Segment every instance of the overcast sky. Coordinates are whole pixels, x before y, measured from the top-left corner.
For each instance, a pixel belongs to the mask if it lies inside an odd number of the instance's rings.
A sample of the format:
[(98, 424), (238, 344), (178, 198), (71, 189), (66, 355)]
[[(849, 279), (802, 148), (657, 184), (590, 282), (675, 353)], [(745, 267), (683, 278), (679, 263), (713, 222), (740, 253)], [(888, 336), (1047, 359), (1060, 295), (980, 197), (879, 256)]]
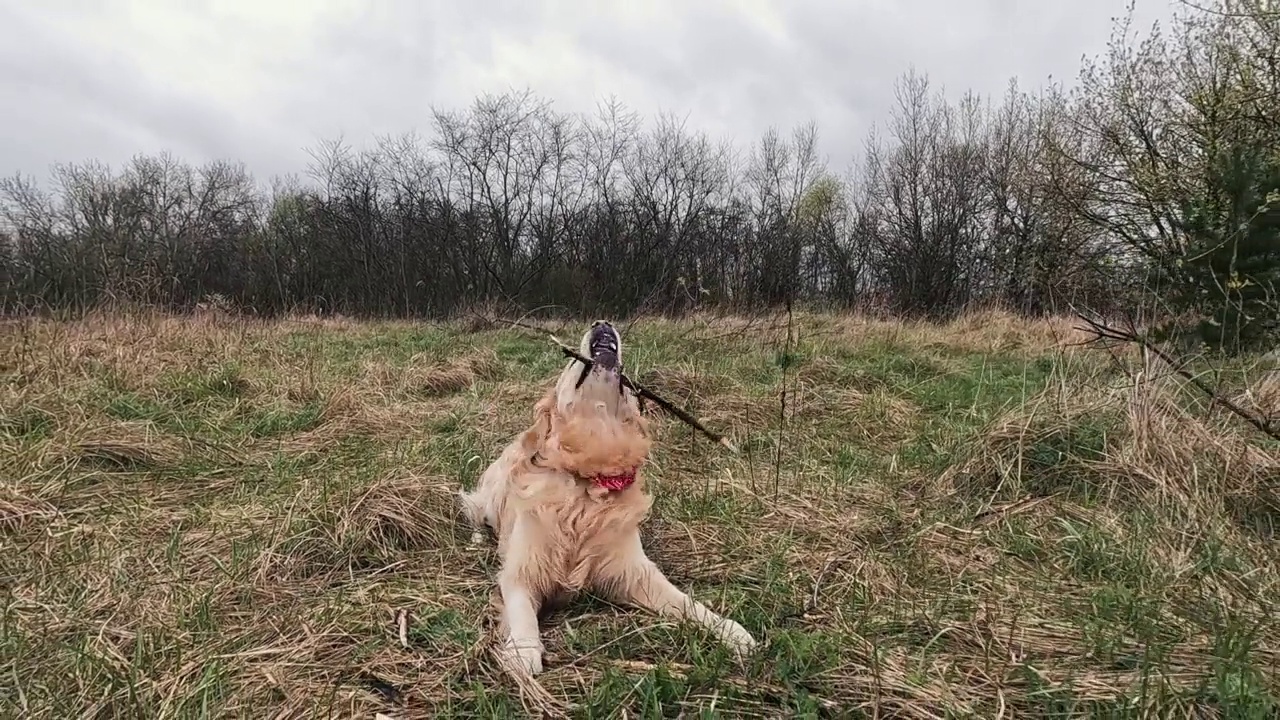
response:
[[(45, 178), (52, 163), (96, 159), (118, 166), (136, 153), (168, 150), (189, 161), (226, 157), (243, 161), (260, 177), (306, 170), (306, 147), (341, 134), (357, 145), (379, 134), (429, 129), (429, 107), (463, 108), (479, 93), (531, 88), (563, 111), (588, 112), (611, 94), (648, 117), (664, 109), (688, 115), (689, 125), (748, 144), (771, 125), (786, 128), (814, 118), (833, 169), (843, 169), (892, 102), (893, 82), (913, 64), (951, 92), (969, 88), (998, 96), (1013, 75), (1027, 88), (1044, 84), (1048, 77), (1073, 81), (1083, 55), (1103, 52), (1114, 17), (1123, 14), (1127, 0), (635, 0), (262, 0), (0, 0), (0, 174), (19, 172)], [(1170, 0), (1136, 0), (1142, 26), (1170, 15)]]

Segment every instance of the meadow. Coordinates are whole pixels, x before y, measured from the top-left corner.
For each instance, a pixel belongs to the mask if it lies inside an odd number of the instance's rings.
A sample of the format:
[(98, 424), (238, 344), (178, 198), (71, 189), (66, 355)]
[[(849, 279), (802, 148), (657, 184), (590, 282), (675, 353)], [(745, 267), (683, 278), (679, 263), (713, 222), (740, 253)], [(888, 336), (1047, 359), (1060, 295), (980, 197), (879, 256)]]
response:
[[(490, 655), (493, 552), (471, 550), (452, 493), (472, 483), (511, 435), (528, 426), (532, 404), (564, 362), (544, 332), (474, 318), (439, 324), (301, 317), (265, 322), (212, 314), (182, 317), (117, 311), (74, 320), (8, 319), (0, 328), (0, 716), (28, 718), (511, 717), (534, 711), (574, 717), (1195, 717), (1268, 718), (1279, 712), (1280, 446), (1197, 393), (1162, 365), (1130, 348), (1087, 348), (1069, 319), (1027, 320), (987, 311), (939, 325), (826, 314), (638, 319), (623, 324), (628, 374), (732, 439), (736, 454), (655, 410), (656, 449), (646, 473), (656, 503), (644, 537), (648, 551), (678, 586), (743, 623), (765, 645), (741, 664), (704, 631), (585, 598), (544, 622), (547, 672), (537, 678), (555, 704), (536, 705), (498, 671)], [(1280, 414), (1280, 370), (1256, 358), (1219, 369), (1212, 382), (1260, 413)], [(583, 322), (532, 324), (575, 343)]]

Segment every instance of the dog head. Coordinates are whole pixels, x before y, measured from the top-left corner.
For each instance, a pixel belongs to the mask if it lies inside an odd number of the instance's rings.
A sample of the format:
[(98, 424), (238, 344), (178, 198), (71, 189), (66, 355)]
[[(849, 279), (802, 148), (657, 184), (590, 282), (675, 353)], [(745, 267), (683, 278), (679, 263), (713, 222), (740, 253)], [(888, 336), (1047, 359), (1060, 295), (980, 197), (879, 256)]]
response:
[(633, 477), (635, 472), (646, 460), (650, 445), (646, 420), (641, 415), (635, 395), (622, 381), (623, 345), (620, 332), (609, 322), (595, 321), (582, 336), (579, 349), (581, 355), (591, 360), (590, 366), (577, 359), (570, 359), (560, 374), (556, 384), (536, 406), (534, 426), (525, 434), (525, 445), (540, 456), (541, 463), (588, 479)]
[(622, 379), (622, 341), (620, 333), (608, 322), (596, 321), (584, 333), (580, 342), (579, 353), (592, 361), (589, 366), (576, 359), (569, 359), (556, 384), (557, 407), (563, 414), (570, 415), (576, 406), (604, 403), (608, 412), (616, 413), (626, 401), (626, 391)]

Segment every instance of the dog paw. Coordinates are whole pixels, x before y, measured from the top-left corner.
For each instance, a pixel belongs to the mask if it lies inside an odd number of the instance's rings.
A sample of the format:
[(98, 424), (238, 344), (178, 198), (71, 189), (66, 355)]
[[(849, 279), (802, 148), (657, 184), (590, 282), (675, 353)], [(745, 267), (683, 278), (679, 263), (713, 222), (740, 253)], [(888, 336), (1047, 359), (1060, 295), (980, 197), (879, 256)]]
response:
[(736, 621), (725, 619), (722, 634), (723, 640), (738, 657), (742, 658), (752, 653), (759, 645), (758, 641), (742, 626)]
[(539, 646), (523, 645), (517, 645), (514, 641), (508, 640), (502, 647), (499, 652), (501, 662), (509, 671), (526, 673), (530, 675), (537, 675), (543, 671), (542, 650)]

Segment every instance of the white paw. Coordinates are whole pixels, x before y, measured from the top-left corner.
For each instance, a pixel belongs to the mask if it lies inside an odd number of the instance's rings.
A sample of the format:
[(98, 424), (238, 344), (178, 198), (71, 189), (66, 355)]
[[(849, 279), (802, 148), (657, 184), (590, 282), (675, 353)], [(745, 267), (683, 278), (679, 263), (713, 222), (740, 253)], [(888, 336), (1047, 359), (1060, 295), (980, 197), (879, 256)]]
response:
[(503, 665), (507, 667), (509, 671), (524, 672), (535, 676), (543, 671), (542, 655), (542, 649), (540, 645), (523, 643), (518, 645), (514, 640), (509, 639), (500, 649), (499, 654)]
[(735, 621), (725, 618), (721, 636), (723, 640), (739, 657), (743, 657), (751, 653), (758, 647), (758, 643), (754, 638), (745, 628)]

